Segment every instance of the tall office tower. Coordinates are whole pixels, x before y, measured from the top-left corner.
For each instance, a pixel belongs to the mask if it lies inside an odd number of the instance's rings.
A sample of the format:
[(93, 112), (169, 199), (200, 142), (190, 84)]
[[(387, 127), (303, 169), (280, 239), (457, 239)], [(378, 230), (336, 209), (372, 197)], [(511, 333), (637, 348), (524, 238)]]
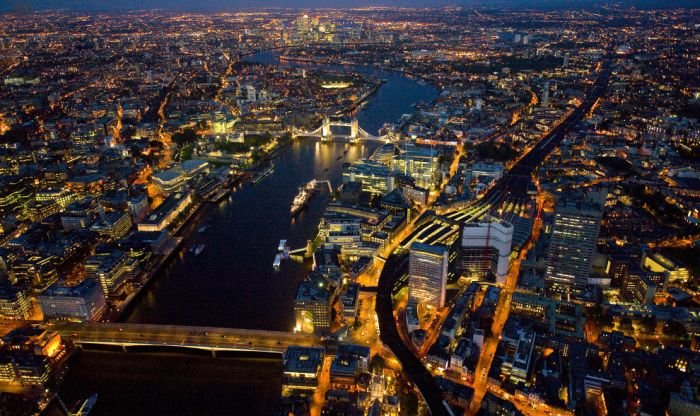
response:
[(449, 251), (447, 247), (441, 246), (436, 246), (419, 243), (413, 243), (410, 248), (409, 265), (409, 296), (428, 305), (438, 307), (443, 307), (445, 303), (446, 288), (449, 256)]
[(542, 99), (541, 102), (542, 107), (547, 107), (549, 103), (550, 87), (550, 83), (549, 81), (545, 81), (543, 85)]
[(246, 87), (246, 91), (247, 101), (252, 102), (256, 102), (257, 100), (257, 96), (255, 87), (251, 85), (247, 85)]
[(586, 193), (578, 192), (561, 195), (556, 202), (555, 217), (547, 257), (545, 276), (545, 284), (548, 294), (567, 298), (572, 294), (580, 293), (587, 286), (594, 256), (602, 218), (607, 190), (603, 189)]
[(462, 232), (462, 248), (461, 259), (462, 273), (474, 278), (483, 278), (489, 273), (495, 275), (498, 283), (505, 283), (509, 265), (514, 227), (508, 222), (492, 217), (486, 217), (483, 221), (476, 223), (465, 223)]

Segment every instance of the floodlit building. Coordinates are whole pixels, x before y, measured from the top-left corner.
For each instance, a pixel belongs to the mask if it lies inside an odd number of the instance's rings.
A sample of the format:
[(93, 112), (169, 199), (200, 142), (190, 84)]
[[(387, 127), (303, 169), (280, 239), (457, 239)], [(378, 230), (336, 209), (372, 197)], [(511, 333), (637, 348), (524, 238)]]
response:
[(588, 283), (596, 248), (604, 207), (606, 192), (600, 191), (587, 194), (567, 194), (562, 196), (557, 200), (550, 244), (547, 255), (545, 278), (545, 284), (548, 293), (567, 297), (571, 294), (584, 290)]
[(316, 282), (309, 280), (305, 280), (299, 284), (295, 298), (294, 305), (296, 320), (296, 328), (302, 332), (310, 333), (330, 328), (331, 306), (331, 296), (327, 288), (320, 282)]
[(447, 247), (430, 245), (419, 243), (413, 243), (410, 248), (409, 261), (409, 296), (419, 301), (428, 305), (440, 308), (445, 305), (445, 299), (449, 257), (449, 251)]
[(168, 196), (163, 203), (159, 206), (137, 226), (139, 231), (161, 231), (165, 229), (176, 219), (178, 215), (186, 210), (192, 202), (192, 192), (180, 192), (174, 193)]
[(358, 182), (362, 184), (362, 190), (368, 192), (375, 194), (383, 195), (391, 191), (395, 188), (395, 178), (391, 171), (382, 163), (370, 160), (361, 160), (355, 162), (343, 171), (343, 183)]
[(476, 278), (482, 278), (489, 273), (495, 275), (497, 282), (504, 283), (508, 272), (514, 228), (509, 222), (488, 216), (482, 222), (465, 224), (462, 231), (462, 260), (461, 265), (463, 274)]

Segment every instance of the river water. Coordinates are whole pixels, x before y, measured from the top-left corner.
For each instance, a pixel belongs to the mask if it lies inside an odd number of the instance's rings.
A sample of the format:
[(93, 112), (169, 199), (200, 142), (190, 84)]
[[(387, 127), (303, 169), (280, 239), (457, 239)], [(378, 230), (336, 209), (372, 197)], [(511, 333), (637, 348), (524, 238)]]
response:
[[(183, 246), (155, 278), (153, 283), (138, 301), (127, 321), (137, 323), (212, 326), (289, 331), (294, 327), (293, 303), (296, 287), (309, 271), (304, 265), (286, 262), (278, 273), (272, 267), (279, 240), (286, 239), (292, 248), (300, 248), (315, 236), (317, 226), (328, 199), (328, 191), (319, 192), (295, 220), (290, 219), (289, 209), (298, 187), (312, 179), (328, 179), (336, 188), (342, 181), (342, 165), (370, 155), (377, 144), (321, 143), (313, 139), (302, 139), (279, 152), (274, 162), (275, 172), (256, 185), (244, 184), (218, 205), (204, 207), (185, 232)], [(118, 353), (85, 353), (76, 359), (63, 392), (72, 400), (97, 392), (100, 396), (99, 414), (175, 414), (170, 410), (181, 408), (184, 414), (221, 414), (220, 408), (238, 400), (247, 409), (253, 402), (261, 403), (259, 410), (267, 409), (263, 403), (279, 395), (281, 362), (258, 362), (260, 374), (250, 373), (251, 359), (228, 359), (217, 361), (202, 357), (181, 356), (184, 361), (193, 362), (195, 367), (181, 368), (193, 376), (178, 376), (175, 382), (160, 383), (158, 379), (174, 377), (167, 371), (153, 374), (155, 367), (174, 365), (170, 356), (149, 355), (137, 359)], [(349, 67), (284, 63), (283, 65), (366, 73), (386, 81), (357, 114), (360, 126), (374, 135), (385, 122), (396, 122), (403, 114), (412, 112), (411, 104), (435, 99), (437, 92), (433, 87), (396, 73), (387, 73), (365, 66)], [(207, 366), (221, 366), (225, 374), (239, 374), (256, 387), (252, 391), (246, 383), (218, 382), (215, 377), (198, 377), (199, 373), (205, 374)], [(280, 64), (272, 52), (264, 52), (246, 58), (251, 62)], [(207, 248), (196, 257), (187, 249), (202, 242)], [(219, 405), (212, 397), (228, 397)], [(120, 361), (119, 372), (114, 368), (113, 361)], [(204, 232), (197, 232), (201, 225), (208, 226)], [(191, 412), (197, 406), (203, 406), (200, 412)], [(142, 383), (128, 383), (132, 378)], [(162, 402), (175, 403), (172, 408)], [(141, 412), (131, 413), (140, 406)]]

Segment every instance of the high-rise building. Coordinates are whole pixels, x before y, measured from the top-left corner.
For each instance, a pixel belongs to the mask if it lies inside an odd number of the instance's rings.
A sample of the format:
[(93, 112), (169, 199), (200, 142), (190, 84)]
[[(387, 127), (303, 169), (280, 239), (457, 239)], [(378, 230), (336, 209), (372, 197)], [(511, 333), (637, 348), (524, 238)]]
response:
[(448, 256), (449, 251), (447, 247), (430, 245), (419, 243), (413, 243), (410, 248), (409, 263), (409, 296), (428, 305), (436, 307), (443, 307), (445, 303), (447, 277), (449, 257)]
[(550, 83), (549, 81), (545, 81), (543, 85), (542, 98), (541, 103), (542, 107), (547, 107), (549, 104), (550, 87)]
[(587, 285), (592, 266), (592, 261), (595, 254), (605, 200), (607, 193), (604, 189), (591, 192), (566, 194), (559, 197), (556, 203), (554, 223), (547, 255), (545, 278), (545, 283), (548, 293), (565, 297), (583, 290)]
[(514, 230), (513, 225), (503, 220), (487, 216), (482, 222), (465, 224), (462, 231), (462, 248), (461, 259), (462, 273), (475, 278), (482, 278), (490, 272), (496, 277), (497, 282), (501, 283), (505, 282), (509, 266), (511, 249)]

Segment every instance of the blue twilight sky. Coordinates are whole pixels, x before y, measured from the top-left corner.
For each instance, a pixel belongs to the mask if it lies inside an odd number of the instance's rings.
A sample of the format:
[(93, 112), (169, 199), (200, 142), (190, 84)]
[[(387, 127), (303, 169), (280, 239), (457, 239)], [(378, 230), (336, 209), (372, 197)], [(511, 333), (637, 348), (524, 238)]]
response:
[[(372, 5), (381, 6), (426, 7), (434, 7), (446, 5), (454, 5), (491, 7), (495, 6), (540, 8), (583, 7), (611, 2), (604, 0), (0, 0), (0, 12), (15, 9), (32, 10), (67, 9), (76, 10), (113, 10), (160, 9), (204, 11), (231, 10), (246, 8), (278, 7), (301, 8), (348, 8)], [(647, 7), (690, 6), (699, 4), (700, 0), (618, 0), (614, 2)]]

